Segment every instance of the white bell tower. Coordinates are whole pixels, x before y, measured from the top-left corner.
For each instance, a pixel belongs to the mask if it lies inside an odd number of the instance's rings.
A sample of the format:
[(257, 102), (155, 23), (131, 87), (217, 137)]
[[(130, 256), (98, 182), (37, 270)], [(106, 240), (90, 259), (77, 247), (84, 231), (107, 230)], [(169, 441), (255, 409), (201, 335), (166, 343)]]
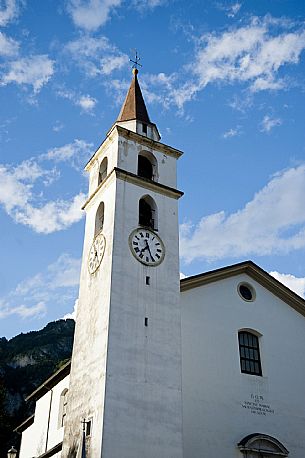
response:
[(86, 222), (78, 307), (71, 370), (67, 412), (62, 453), (62, 457), (73, 457), (80, 451), (82, 420), (86, 420), (82, 456), (94, 458), (182, 458), (181, 333), (178, 237), (178, 200), (183, 194), (176, 189), (176, 162), (182, 152), (161, 143), (157, 127), (150, 121), (140, 89), (135, 68), (133, 78), (119, 117), (85, 168), (90, 175), (89, 198), (85, 204)]

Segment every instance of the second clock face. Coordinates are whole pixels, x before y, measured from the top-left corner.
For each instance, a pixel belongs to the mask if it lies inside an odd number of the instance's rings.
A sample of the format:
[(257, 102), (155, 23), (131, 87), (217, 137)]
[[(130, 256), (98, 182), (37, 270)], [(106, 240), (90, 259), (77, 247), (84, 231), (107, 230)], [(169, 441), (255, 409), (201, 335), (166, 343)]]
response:
[(88, 263), (88, 268), (90, 273), (92, 274), (96, 272), (102, 260), (104, 254), (105, 248), (105, 239), (104, 235), (100, 232), (94, 239), (89, 252)]
[(138, 228), (132, 232), (129, 238), (130, 247), (133, 255), (142, 263), (151, 266), (159, 265), (163, 260), (165, 253), (165, 249), (162, 241), (158, 235), (152, 231), (148, 229), (144, 228)]

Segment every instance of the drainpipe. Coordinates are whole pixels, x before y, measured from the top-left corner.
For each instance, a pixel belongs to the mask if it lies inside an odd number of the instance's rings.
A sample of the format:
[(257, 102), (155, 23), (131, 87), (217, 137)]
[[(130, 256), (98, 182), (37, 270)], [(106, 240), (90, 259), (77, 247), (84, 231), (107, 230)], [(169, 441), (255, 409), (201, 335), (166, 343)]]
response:
[(52, 388), (48, 388), (47, 385), (44, 385), (50, 392), (51, 393), (50, 398), (49, 408), (48, 417), (47, 430), (46, 434), (45, 451), (46, 452), (48, 448), (49, 429), (50, 425), (50, 420), (52, 404), (53, 393), (53, 389)]

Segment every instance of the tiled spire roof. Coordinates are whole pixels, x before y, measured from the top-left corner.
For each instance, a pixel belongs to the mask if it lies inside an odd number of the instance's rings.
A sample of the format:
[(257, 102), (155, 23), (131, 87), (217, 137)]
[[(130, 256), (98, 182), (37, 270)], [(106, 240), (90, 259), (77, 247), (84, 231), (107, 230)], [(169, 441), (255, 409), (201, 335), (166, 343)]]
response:
[(138, 81), (137, 77), (138, 69), (133, 69), (134, 76), (132, 80), (126, 97), (119, 115), (117, 121), (118, 122), (126, 121), (130, 120), (135, 119), (142, 122), (151, 124), (142, 94)]

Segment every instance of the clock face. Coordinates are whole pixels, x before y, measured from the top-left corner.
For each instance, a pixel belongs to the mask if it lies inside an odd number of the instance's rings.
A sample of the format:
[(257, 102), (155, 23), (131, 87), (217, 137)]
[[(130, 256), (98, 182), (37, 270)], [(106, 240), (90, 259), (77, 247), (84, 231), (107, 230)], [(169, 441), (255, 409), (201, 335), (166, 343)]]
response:
[(163, 260), (165, 254), (165, 250), (164, 245), (160, 237), (150, 230), (145, 228), (139, 228), (134, 230), (131, 234), (129, 238), (129, 242), (132, 253), (135, 257), (138, 260), (142, 263), (149, 266), (155, 266), (160, 264)]
[(104, 254), (105, 248), (105, 243), (106, 243), (104, 235), (100, 232), (94, 239), (89, 252), (88, 263), (88, 267), (90, 274), (92, 274), (96, 272), (102, 260)]

